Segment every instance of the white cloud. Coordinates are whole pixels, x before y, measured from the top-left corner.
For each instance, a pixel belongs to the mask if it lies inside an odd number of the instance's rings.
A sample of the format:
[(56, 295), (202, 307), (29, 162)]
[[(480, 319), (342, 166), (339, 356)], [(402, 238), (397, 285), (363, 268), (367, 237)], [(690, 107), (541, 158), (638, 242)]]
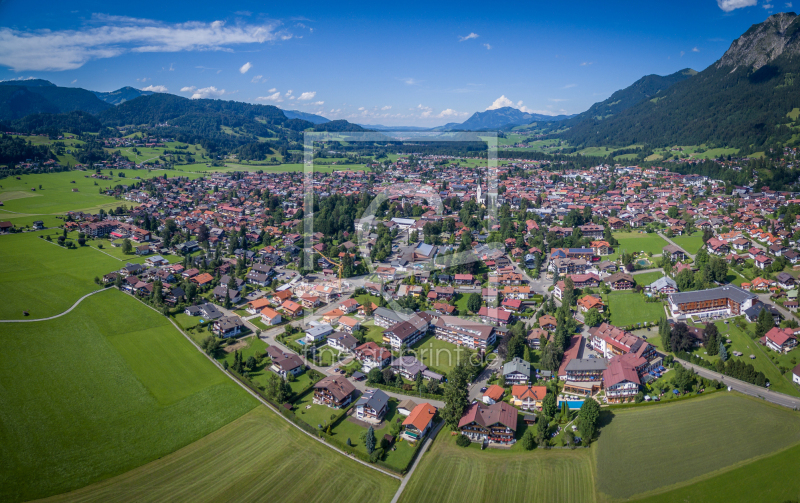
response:
[(514, 103), (509, 99), (504, 96), (506, 95), (501, 95), (501, 97), (495, 100), (486, 110), (493, 110), (504, 107), (513, 107)]
[(717, 0), (717, 4), (723, 11), (728, 12), (741, 8), (753, 6), (757, 5), (757, 0)]
[(250, 62), (246, 62), (245, 64), (241, 66), (239, 70), (241, 74), (245, 74), (246, 73), (252, 68), (252, 64)]
[(146, 87), (141, 89), (143, 91), (150, 91), (158, 93), (166, 93), (168, 90), (165, 86), (161, 85), (150, 85)]
[(365, 109), (365, 107), (360, 107), (359, 106), (358, 111), (364, 111)]
[(181, 88), (181, 90), (180, 91), (185, 93), (188, 92), (193, 92), (197, 90), (198, 89), (194, 86), (188, 86)]
[(262, 97), (257, 97), (256, 100), (259, 101), (269, 101), (279, 103), (284, 101), (281, 96), (281, 92), (276, 92), (268, 96)]
[(300, 101), (305, 101), (310, 100), (314, 98), (316, 94), (316, 92), (303, 92), (297, 99)]
[(138, 78), (135, 80), (138, 82), (145, 82), (151, 79), (144, 77), (146, 78), (140, 78), (142, 79)]
[(73, 84), (77, 82), (77, 79), (74, 79), (71, 83)]
[(324, 101), (317, 101), (315, 102), (314, 102), (306, 104), (307, 105), (321, 106), (324, 105)]
[(204, 88), (196, 89), (192, 95), (190, 99), (201, 99), (216, 98), (220, 97), (227, 92), (223, 89), (218, 89), (213, 86)]
[(699, 53), (700, 51), (698, 47), (694, 47), (692, 50), (692, 52), (694, 52)]
[(680, 52), (680, 57), (683, 57), (685, 54), (685, 52), (683, 51)]
[(786, 4), (785, 2), (785, 7), (788, 8), (792, 8), (793, 5), (792, 2), (787, 2)]
[(564, 86), (563, 85), (563, 89), (567, 89), (577, 87), (577, 84), (571, 83), (572, 84), (568, 84)]
[(593, 64), (593, 62), (583, 62), (582, 61), (581, 66), (588, 66)]
[(277, 92), (277, 89), (276, 88), (272, 88), (268, 90), (269, 93), (273, 93)]
[(480, 36), (479, 35), (473, 32), (472, 32), (465, 36), (460, 36), (458, 37), (461, 42), (472, 39), (478, 38)]
[(439, 118), (456, 117), (466, 114), (464, 114), (456, 111), (448, 108), (444, 110), (436, 116)]
[(432, 108), (419, 104), (416, 108), (416, 109), (421, 111), (420, 117), (425, 118), (429, 118), (432, 114)]
[(258, 76), (254, 76), (252, 80), (251, 78), (251, 82), (256, 83), (260, 82), (263, 80), (263, 76), (261, 75), (256, 75)]
[(286, 92), (287, 96), (292, 94), (293, 92), (294, 91), (290, 89)]
[(549, 98), (548, 101), (555, 102), (560, 102), (567, 101), (567, 99), (559, 98)]
[(415, 85), (420, 83), (422, 81), (417, 80), (413, 78), (405, 78), (403, 79), (402, 79), (405, 84), (410, 85)]
[(771, 9), (775, 6), (772, 4), (767, 3), (761, 6), (767, 10)]
[(490, 44), (486, 43), (484, 44), (483, 44), (486, 48), (487, 50), (491, 50), (492, 48), (492, 46)]
[(380, 109), (383, 110), (389, 110), (393, 107), (388, 105), (386, 106), (384, 106)]
[(171, 24), (155, 20), (99, 15), (94, 15), (90, 26), (77, 30), (19, 30), (8, 28), (0, 28), (0, 65), (8, 66), (15, 71), (31, 70), (56, 71), (75, 69), (92, 60), (115, 57), (128, 52), (150, 53), (155, 52), (207, 51), (230, 50), (230, 46), (292, 39), (292, 34), (278, 30), (279, 23), (253, 24), (238, 23), (228, 26), (223, 20), (210, 23), (193, 21)]

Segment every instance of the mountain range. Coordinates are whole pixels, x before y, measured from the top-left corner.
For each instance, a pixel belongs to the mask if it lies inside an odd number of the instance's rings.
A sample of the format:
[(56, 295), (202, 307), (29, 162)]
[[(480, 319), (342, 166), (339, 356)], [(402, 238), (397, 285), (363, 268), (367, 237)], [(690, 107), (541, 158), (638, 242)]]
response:
[(647, 144), (653, 147), (676, 145), (700, 145), (736, 147), (752, 151), (773, 145), (785, 144), (793, 140), (793, 120), (787, 115), (800, 106), (800, 19), (794, 12), (771, 15), (764, 23), (754, 25), (735, 41), (718, 61), (695, 75), (678, 79), (675, 74), (664, 78), (675, 78), (677, 82), (624, 109), (605, 115), (601, 107), (565, 123), (570, 128), (557, 136), (576, 146), (586, 146)]
[(360, 126), (343, 120), (331, 121), (322, 116), (298, 111), (282, 110), (273, 106), (218, 100), (197, 100), (125, 87), (112, 92), (94, 92), (79, 88), (59, 87), (43, 79), (0, 81), (0, 121), (21, 131), (51, 131), (60, 127), (89, 131), (103, 127), (136, 124), (162, 125), (168, 123), (187, 139), (214, 141), (227, 148), (273, 138), (277, 147), (297, 143), (302, 130), (357, 131), (367, 129), (382, 131), (399, 130), (461, 131), (507, 130), (514, 126), (535, 123), (552, 137), (563, 140), (573, 147), (646, 145), (653, 148), (675, 145), (698, 145), (736, 147), (752, 151), (770, 146), (793, 144), (800, 108), (800, 17), (791, 12), (770, 15), (764, 22), (754, 25), (737, 39), (717, 62), (699, 72), (687, 68), (666, 76), (648, 75), (575, 116), (551, 116), (529, 113), (510, 107), (477, 112), (462, 123), (450, 123), (434, 128), (406, 128), (371, 125)]

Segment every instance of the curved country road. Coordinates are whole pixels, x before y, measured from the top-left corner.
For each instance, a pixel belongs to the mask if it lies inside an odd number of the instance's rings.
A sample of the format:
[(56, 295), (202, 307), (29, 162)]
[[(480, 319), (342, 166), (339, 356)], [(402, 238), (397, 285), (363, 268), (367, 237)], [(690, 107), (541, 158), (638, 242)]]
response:
[(67, 314), (73, 310), (85, 299), (93, 295), (104, 291), (109, 290), (109, 288), (106, 288), (97, 290), (85, 295), (76, 301), (70, 308), (63, 312), (59, 314), (52, 316), (44, 318), (34, 319), (10, 320), (0, 320), (0, 323), (11, 323), (34, 322), (45, 321), (54, 319), (63, 316)]
[(778, 392), (771, 391), (767, 388), (748, 383), (690, 363), (678, 358), (674, 359), (685, 367), (695, 370), (697, 374), (708, 379), (716, 379), (726, 386), (730, 386), (734, 390), (754, 397), (761, 398), (769, 402), (796, 410), (800, 409), (800, 399)]

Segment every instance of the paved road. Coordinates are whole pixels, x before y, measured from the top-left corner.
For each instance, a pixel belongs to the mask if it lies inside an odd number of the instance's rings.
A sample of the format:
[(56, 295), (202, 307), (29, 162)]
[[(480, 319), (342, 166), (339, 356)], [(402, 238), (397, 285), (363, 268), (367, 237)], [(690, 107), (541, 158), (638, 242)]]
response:
[(67, 314), (73, 310), (85, 299), (91, 296), (109, 289), (105, 288), (103, 289), (97, 290), (85, 295), (76, 301), (70, 308), (63, 312), (59, 314), (52, 316), (44, 318), (34, 319), (10, 320), (0, 320), (0, 323), (13, 323), (34, 322), (50, 320), (58, 318)]
[(770, 391), (766, 388), (758, 386), (735, 379), (687, 362), (683, 360), (676, 358), (684, 367), (691, 368), (697, 372), (697, 374), (708, 379), (716, 379), (735, 390), (748, 395), (764, 399), (769, 402), (786, 407), (794, 409), (800, 409), (800, 398), (796, 398), (782, 393)]
[(499, 369), (501, 365), (501, 359), (498, 357), (489, 364), (476, 379), (470, 387), (469, 390), (469, 400), (480, 400), (483, 395), (480, 390), (482, 387), (487, 386), (488, 381), (493, 371)]

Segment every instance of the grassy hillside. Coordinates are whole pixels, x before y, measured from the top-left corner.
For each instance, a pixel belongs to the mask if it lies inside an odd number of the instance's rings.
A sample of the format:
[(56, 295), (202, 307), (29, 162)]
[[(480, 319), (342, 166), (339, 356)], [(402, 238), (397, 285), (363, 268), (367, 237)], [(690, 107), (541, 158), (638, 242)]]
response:
[(0, 481), (0, 501), (24, 501), (69, 491), (122, 473), (159, 458), (198, 440), (253, 409), (258, 403), (210, 363), (163, 317), (120, 292), (110, 291), (88, 298), (73, 312), (59, 319), (43, 322), (0, 325), (0, 341), (5, 349), (0, 355)]

